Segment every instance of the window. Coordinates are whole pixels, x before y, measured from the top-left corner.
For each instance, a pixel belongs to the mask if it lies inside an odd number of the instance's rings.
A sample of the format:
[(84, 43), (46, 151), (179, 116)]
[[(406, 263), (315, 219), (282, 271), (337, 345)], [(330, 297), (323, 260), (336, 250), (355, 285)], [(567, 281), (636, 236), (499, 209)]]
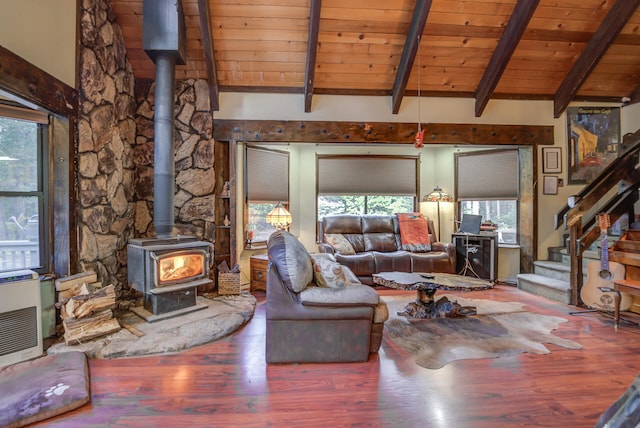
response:
[(497, 225), (498, 242), (514, 244), (518, 243), (519, 179), (519, 162), (517, 149), (508, 149), (456, 154), (456, 193), (461, 215), (470, 214), (482, 215), (483, 221), (491, 221)]
[(245, 235), (248, 245), (259, 243), (265, 243), (270, 235), (275, 231), (274, 227), (266, 222), (266, 215), (280, 202), (288, 209), (289, 189), (289, 152), (247, 146), (245, 159), (246, 183), (245, 193), (246, 197), (246, 226)]
[(389, 214), (414, 211), (417, 192), (418, 172), (418, 157), (370, 156), (319, 156), (317, 160), (317, 169), (318, 173), (317, 184), (318, 188), (317, 198), (318, 221), (326, 215), (343, 214)]
[(46, 115), (36, 112), (7, 105), (0, 105), (0, 271), (23, 269), (42, 269), (48, 253), (46, 240), (43, 231), (47, 229), (47, 195), (45, 181), (48, 176), (47, 163), (43, 161), (47, 158), (47, 127), (48, 119)]

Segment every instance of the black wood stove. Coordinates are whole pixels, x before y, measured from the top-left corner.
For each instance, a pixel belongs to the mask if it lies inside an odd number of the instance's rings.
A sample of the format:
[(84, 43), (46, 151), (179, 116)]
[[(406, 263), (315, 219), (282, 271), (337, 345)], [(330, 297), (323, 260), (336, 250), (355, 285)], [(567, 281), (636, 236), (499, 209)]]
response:
[(128, 245), (128, 279), (131, 286), (142, 293), (144, 298), (144, 310), (150, 314), (137, 313), (150, 321), (157, 318), (149, 315), (170, 315), (183, 313), (201, 308), (196, 305), (197, 287), (213, 283), (209, 276), (210, 263), (212, 259), (212, 244), (204, 241), (199, 241), (193, 237), (176, 237), (164, 239), (132, 239)]

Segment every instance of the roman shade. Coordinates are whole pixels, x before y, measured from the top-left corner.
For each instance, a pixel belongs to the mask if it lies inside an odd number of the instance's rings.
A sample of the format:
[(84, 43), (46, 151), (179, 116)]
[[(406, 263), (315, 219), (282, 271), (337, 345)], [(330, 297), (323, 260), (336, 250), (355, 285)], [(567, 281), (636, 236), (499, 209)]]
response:
[(319, 156), (317, 160), (318, 188), (318, 195), (382, 195), (413, 196), (417, 195), (417, 157), (369, 156)]
[(508, 149), (456, 154), (455, 158), (456, 164), (456, 172), (457, 200), (505, 200), (518, 199), (519, 179), (518, 149)]
[(282, 202), (287, 203), (289, 199), (289, 153), (273, 150), (247, 146), (246, 150), (247, 200), (252, 202), (261, 203), (273, 203)]

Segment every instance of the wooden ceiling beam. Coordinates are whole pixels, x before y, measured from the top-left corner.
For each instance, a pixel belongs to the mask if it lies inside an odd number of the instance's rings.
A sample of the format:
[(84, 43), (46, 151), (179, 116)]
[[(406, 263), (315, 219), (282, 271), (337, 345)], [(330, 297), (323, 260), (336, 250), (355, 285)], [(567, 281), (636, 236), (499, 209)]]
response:
[(305, 82), (304, 89), (305, 111), (307, 113), (311, 112), (312, 100), (314, 88), (315, 70), (316, 61), (320, 20), (320, 13), (322, 0), (311, 0), (310, 7), (308, 43), (306, 62)]
[(630, 101), (623, 103), (626, 107), (626, 105), (635, 104), (639, 102), (640, 102), (640, 83), (631, 93), (629, 96)]
[(496, 87), (504, 72), (538, 5), (540, 0), (519, 0), (515, 7), (513, 12), (487, 67), (478, 85), (476, 92), (475, 116), (480, 117), (484, 110)]
[(210, 28), (211, 21), (208, 0), (198, 0), (198, 4), (200, 28), (202, 39), (202, 47), (204, 52), (209, 90), (210, 104), (211, 111), (219, 111), (219, 94), (220, 90), (215, 62), (215, 54), (214, 50), (213, 39)]
[(617, 0), (613, 5), (599, 27), (593, 35), (586, 47), (565, 78), (556, 92), (554, 98), (554, 117), (557, 118), (564, 112), (568, 105), (574, 98), (580, 88), (614, 41), (640, 4), (640, 0)]
[(410, 25), (398, 67), (392, 91), (392, 114), (398, 114), (406, 88), (419, 46), (419, 38), (423, 33), (431, 5), (431, 0), (417, 0), (413, 13)]
[[(373, 122), (296, 121), (252, 120), (222, 120), (214, 120), (214, 140), (219, 141), (244, 141), (248, 142), (293, 143), (394, 144), (399, 145), (414, 144), (416, 129), (415, 123)], [(469, 124), (438, 124), (430, 123), (422, 126), (425, 132), (424, 144), (491, 145), (516, 145), (529, 146), (554, 144), (554, 135), (553, 126), (522, 125)]]
[(79, 95), (78, 91), (4, 47), (0, 45), (0, 96), (4, 93), (11, 98), (15, 97), (22, 103), (36, 109), (42, 107), (56, 114), (69, 117), (77, 117), (79, 109)]

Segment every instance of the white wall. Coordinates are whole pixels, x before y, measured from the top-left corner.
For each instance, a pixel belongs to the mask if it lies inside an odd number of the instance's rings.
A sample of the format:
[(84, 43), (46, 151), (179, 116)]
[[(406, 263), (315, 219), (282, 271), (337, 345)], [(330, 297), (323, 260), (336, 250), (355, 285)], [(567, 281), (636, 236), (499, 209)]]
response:
[(70, 86), (75, 88), (76, 40), (76, 0), (2, 0), (0, 7), (0, 45), (47, 72)]

